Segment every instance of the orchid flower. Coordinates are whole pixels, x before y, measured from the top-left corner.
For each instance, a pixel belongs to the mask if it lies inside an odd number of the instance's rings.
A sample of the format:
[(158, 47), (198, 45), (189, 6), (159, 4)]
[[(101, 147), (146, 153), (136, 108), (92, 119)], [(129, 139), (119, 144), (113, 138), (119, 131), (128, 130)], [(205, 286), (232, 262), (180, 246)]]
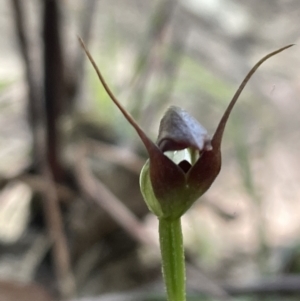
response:
[[(146, 163), (141, 173), (140, 184), (142, 193), (149, 208), (152, 212), (160, 218), (175, 218), (179, 217), (202, 195), (207, 191), (216, 178), (220, 171), (221, 167), (221, 144), (224, 131), (227, 121), (234, 106), (246, 84), (254, 73), (263, 62), (293, 45), (289, 45), (279, 49), (265, 56), (251, 69), (234, 95), (220, 121), (214, 134), (210, 140), (206, 130), (192, 117), (185, 111), (177, 107), (171, 107), (166, 113), (161, 121), (157, 143), (155, 143), (150, 139), (127, 111), (123, 107), (111, 91), (92, 57), (81, 39), (79, 40), (106, 91), (112, 100), (122, 113), (127, 120), (134, 128), (141, 139), (149, 155), (149, 159)], [(198, 159), (191, 162), (184, 160), (178, 163), (173, 162), (166, 152), (172, 151), (176, 152), (183, 149), (188, 149), (191, 154), (195, 153)]]
[(255, 72), (264, 61), (294, 45), (289, 45), (270, 53), (261, 59), (248, 73), (234, 95), (218, 124), (215, 132), (211, 139), (203, 126), (185, 111), (177, 107), (171, 107), (161, 120), (158, 138), (156, 143), (151, 140), (128, 112), (123, 107), (111, 91), (88, 50), (81, 39), (79, 38), (80, 43), (94, 68), (101, 82), (109, 96), (122, 113), (129, 123), (133, 126), (147, 150), (149, 157), (141, 172), (140, 179), (140, 185), (143, 196), (148, 207), (159, 219), (159, 231), (164, 277), (169, 301), (185, 301), (185, 275), (184, 256), (180, 217), (191, 207), (193, 203), (209, 189), (221, 170), (221, 143), (226, 124), (233, 108), (245, 86)]

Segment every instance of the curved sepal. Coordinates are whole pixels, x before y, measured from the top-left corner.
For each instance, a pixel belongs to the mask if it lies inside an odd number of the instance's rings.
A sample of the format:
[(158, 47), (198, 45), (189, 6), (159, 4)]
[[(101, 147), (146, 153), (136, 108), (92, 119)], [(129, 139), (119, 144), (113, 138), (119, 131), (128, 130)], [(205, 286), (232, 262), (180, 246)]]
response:
[(221, 169), (221, 154), (220, 149), (217, 148), (210, 151), (205, 151), (197, 161), (194, 166), (190, 169), (187, 175), (187, 181), (190, 187), (191, 191), (194, 195), (195, 198), (198, 198), (204, 194), (210, 187), (218, 175)]
[(293, 46), (295, 44), (291, 44), (289, 45), (281, 48), (275, 51), (270, 53), (265, 56), (254, 65), (254, 66), (248, 73), (240, 85), (238, 89), (234, 95), (228, 106), (219, 123), (214, 135), (212, 139), (212, 147), (215, 149), (220, 148), (225, 127), (231, 112), (239, 97), (248, 82), (252, 76), (261, 65), (267, 60), (273, 56)]

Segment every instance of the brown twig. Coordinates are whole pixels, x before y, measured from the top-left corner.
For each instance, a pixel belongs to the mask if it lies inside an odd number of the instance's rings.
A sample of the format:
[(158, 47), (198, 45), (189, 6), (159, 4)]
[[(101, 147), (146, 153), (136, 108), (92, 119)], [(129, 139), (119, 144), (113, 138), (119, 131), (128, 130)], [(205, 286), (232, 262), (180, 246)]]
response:
[(61, 297), (65, 299), (71, 298), (75, 292), (75, 283), (72, 275), (69, 252), (67, 244), (67, 240), (64, 231), (63, 222), (56, 190), (54, 183), (55, 181), (62, 182), (64, 177), (64, 173), (59, 156), (59, 141), (58, 120), (62, 111), (62, 107), (66, 96), (65, 86), (63, 53), (60, 34), (61, 33), (59, 7), (59, 2), (56, 0), (44, 0), (43, 15), (44, 68), (44, 83), (46, 126), (47, 131), (45, 147), (42, 151), (43, 159), (41, 173), (48, 183), (48, 188), (44, 195), (44, 212), (50, 237), (53, 243), (53, 256), (56, 274), (60, 291)]
[(29, 32), (26, 20), (27, 19), (22, 5), (22, 1), (18, 0), (12, 0), (11, 3), (14, 15), (14, 19), (16, 31), (16, 33), (20, 47), (20, 51), (24, 62), (26, 79), (28, 87), (28, 110), (29, 118), (28, 118), (32, 133), (33, 137), (33, 153), (32, 157), (33, 164), (36, 169), (41, 159), (39, 154), (39, 150), (42, 143), (43, 143), (42, 139), (43, 119), (42, 95), (41, 86), (41, 82), (38, 75), (38, 67), (34, 65), (36, 60), (33, 59), (33, 50), (29, 42)]
[[(53, 176), (57, 179), (61, 178), (62, 173), (57, 158), (57, 139), (56, 124), (58, 115), (57, 104), (62, 102), (63, 83), (62, 76), (63, 67), (61, 53), (61, 47), (59, 39), (58, 5), (56, 1), (44, 0), (44, 46), (45, 54), (44, 58), (45, 62), (45, 97), (46, 109), (44, 110), (42, 103), (41, 83), (36, 75), (36, 71), (33, 65), (32, 51), (29, 46), (24, 14), (20, 0), (14, 0), (12, 3), (15, 15), (16, 28), (20, 43), (21, 51), (25, 63), (26, 71), (26, 78), (29, 89), (29, 107), (31, 124), (34, 137), (34, 154), (35, 158), (38, 162), (37, 167), (37, 172), (46, 180), (45, 190), (42, 192), (44, 212), (51, 241), (53, 244), (53, 254), (56, 272), (59, 284), (60, 292), (63, 298), (69, 298), (73, 296), (75, 288), (70, 266), (70, 261), (66, 238), (64, 233), (62, 220), (56, 188), (54, 183)], [(47, 146), (43, 131), (44, 127), (44, 116), (47, 116)]]
[(47, 144), (47, 161), (52, 174), (55, 181), (62, 181), (64, 177), (63, 168), (60, 161), (59, 152), (59, 146), (60, 140), (58, 128), (58, 121), (63, 107), (66, 103), (65, 69), (63, 56), (63, 52), (60, 34), (61, 34), (59, 4), (58, 0), (44, 0), (43, 25), (44, 58), (44, 85), (45, 105)]
[(77, 153), (75, 168), (75, 174), (79, 185), (84, 194), (90, 199), (91, 199), (108, 213), (127, 233), (137, 241), (142, 244), (158, 245), (147, 233), (144, 228), (143, 224), (137, 219), (129, 209), (125, 207), (123, 203), (114, 195), (110, 192), (106, 186), (99, 180), (94, 178), (87, 166), (86, 159), (86, 147), (82, 145)]
[[(43, 194), (48, 188), (48, 180), (44, 178), (37, 175), (27, 174), (23, 174), (9, 180), (9, 181), (15, 179), (22, 180), (20, 181), (24, 182), (30, 186), (34, 192), (37, 192)], [(59, 183), (55, 183), (53, 182), (57, 196), (60, 202), (64, 202), (67, 203), (75, 199), (76, 195), (74, 191), (67, 186), (64, 185)]]
[(145, 159), (144, 159), (133, 152), (127, 149), (99, 141), (94, 140), (89, 138), (88, 143), (88, 147), (94, 152), (106, 160), (118, 165), (122, 166), (128, 170), (134, 173), (139, 175), (142, 168), (145, 163)]
[(51, 171), (46, 164), (43, 168), (43, 175), (47, 183), (47, 189), (43, 192), (44, 202), (43, 201), (44, 208), (44, 212), (51, 241), (53, 244), (53, 256), (55, 268), (56, 275), (60, 292), (62, 298), (68, 300), (75, 295), (75, 283), (73, 275), (71, 270), (70, 259), (67, 243), (66, 237), (64, 233), (63, 227), (63, 223), (61, 213), (59, 206), (59, 202), (56, 189), (52, 178)]

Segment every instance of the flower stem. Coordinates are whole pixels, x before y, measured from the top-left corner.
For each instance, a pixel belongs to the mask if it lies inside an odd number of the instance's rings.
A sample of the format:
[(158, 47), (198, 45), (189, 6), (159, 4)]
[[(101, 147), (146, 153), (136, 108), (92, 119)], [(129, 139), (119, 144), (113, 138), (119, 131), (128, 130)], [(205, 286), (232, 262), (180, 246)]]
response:
[(165, 219), (161, 218), (159, 221), (159, 228), (160, 244), (162, 260), (162, 265), (163, 275), (165, 283), (168, 299), (168, 301), (186, 301), (185, 276), (185, 264), (184, 255), (183, 240), (181, 226), (181, 220), (180, 218), (173, 220)]

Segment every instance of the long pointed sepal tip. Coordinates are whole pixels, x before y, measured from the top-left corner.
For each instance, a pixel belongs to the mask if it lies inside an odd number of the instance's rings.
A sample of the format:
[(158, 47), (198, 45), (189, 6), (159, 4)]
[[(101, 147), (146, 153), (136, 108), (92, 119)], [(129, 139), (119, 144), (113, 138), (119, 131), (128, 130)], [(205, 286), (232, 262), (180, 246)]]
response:
[(248, 82), (252, 76), (261, 65), (267, 60), (273, 56), (295, 45), (296, 44), (290, 44), (270, 53), (265, 56), (254, 65), (254, 66), (248, 73), (240, 85), (229, 104), (219, 123), (214, 135), (212, 139), (212, 143), (213, 147), (219, 149), (221, 145), (224, 130), (229, 117), (232, 110), (240, 95)]
[(142, 129), (133, 118), (125, 109), (118, 100), (113, 93), (106, 82), (103, 76), (93, 58), (83, 41), (79, 36), (77, 36), (80, 44), (92, 65), (99, 79), (105, 90), (111, 99), (121, 112), (126, 119), (133, 127), (134, 128), (144, 144), (150, 156), (151, 149), (152, 151), (154, 147), (155, 148), (156, 148), (155, 144), (151, 141)]

